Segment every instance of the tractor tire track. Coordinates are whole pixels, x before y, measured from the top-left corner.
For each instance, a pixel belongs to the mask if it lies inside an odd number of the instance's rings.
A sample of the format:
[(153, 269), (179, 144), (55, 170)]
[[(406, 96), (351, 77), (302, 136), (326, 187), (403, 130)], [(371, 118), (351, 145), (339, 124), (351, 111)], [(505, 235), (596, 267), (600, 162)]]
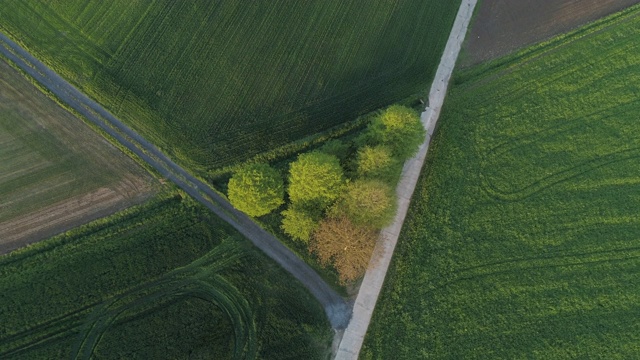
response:
[(214, 191), (209, 186), (193, 176), (171, 160), (157, 148), (119, 120), (100, 105), (92, 100), (31, 55), (27, 51), (0, 32), (0, 53), (12, 62), (66, 104), (97, 126), (160, 173), (232, 226), (302, 283), (321, 304), (333, 328), (342, 329), (346, 327), (351, 316), (351, 308), (316, 272), (272, 235), (260, 227), (247, 215), (237, 210), (225, 199)]

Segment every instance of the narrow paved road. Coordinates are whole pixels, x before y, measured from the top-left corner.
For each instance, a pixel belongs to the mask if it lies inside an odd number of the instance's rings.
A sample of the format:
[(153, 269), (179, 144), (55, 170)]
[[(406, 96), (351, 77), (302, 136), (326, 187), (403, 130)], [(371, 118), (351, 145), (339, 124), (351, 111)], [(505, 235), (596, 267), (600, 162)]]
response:
[(331, 324), (336, 330), (346, 327), (351, 315), (351, 308), (317, 273), (272, 235), (260, 227), (249, 217), (235, 208), (206, 184), (194, 177), (167, 157), (157, 148), (116, 118), (97, 103), (90, 99), (6, 36), (0, 32), (0, 52), (65, 103), (99, 127), (159, 172), (231, 225), (301, 282), (322, 305)]
[(398, 198), (398, 209), (393, 223), (382, 231), (380, 239), (374, 250), (374, 257), (379, 260), (369, 265), (359, 291), (354, 305), (353, 316), (345, 331), (338, 348), (335, 359), (340, 360), (354, 360), (358, 358), (378, 297), (382, 288), (395, 247), (409, 207), (410, 201), (421, 172), (436, 124), (447, 90), (448, 84), (477, 1), (478, 0), (463, 0), (459, 9), (430, 90), (429, 97), (429, 107), (422, 113), (421, 118), (423, 125), (427, 131), (427, 135), (417, 155), (405, 163), (401, 179), (396, 191)]

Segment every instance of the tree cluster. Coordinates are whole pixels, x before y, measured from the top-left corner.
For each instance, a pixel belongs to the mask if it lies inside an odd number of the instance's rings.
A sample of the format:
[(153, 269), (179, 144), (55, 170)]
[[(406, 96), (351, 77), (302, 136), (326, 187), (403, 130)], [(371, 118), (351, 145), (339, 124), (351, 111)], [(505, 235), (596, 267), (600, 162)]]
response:
[(349, 144), (334, 140), (327, 143), (317, 151), (301, 155), (290, 167), (288, 192), (291, 202), (289, 208), (283, 212), (283, 230), (293, 238), (308, 243), (310, 251), (316, 254), (321, 263), (332, 266), (338, 271), (341, 282), (346, 283), (356, 280), (363, 275), (372, 254), (378, 231), (391, 223), (395, 214), (396, 206), (395, 189), (404, 161), (417, 152), (425, 137), (425, 132), (417, 112), (403, 106), (391, 106), (376, 117), (362, 134)]
[[(346, 283), (356, 280), (364, 274), (376, 241), (378, 231), (391, 223), (395, 214), (396, 202), (394, 190), (399, 178), (404, 161), (416, 153), (426, 134), (417, 112), (402, 106), (394, 105), (381, 112), (360, 135), (350, 142), (331, 140), (316, 151), (301, 154), (289, 166), (287, 192), (289, 200), (288, 208), (282, 212), (283, 219), (281, 226), (284, 232), (294, 239), (306, 243), (322, 264), (333, 266), (339, 274), (341, 282)], [(277, 171), (264, 164), (255, 164), (235, 173), (229, 182), (229, 199), (234, 206), (252, 216), (262, 216), (283, 205), (284, 189), (282, 178)]]

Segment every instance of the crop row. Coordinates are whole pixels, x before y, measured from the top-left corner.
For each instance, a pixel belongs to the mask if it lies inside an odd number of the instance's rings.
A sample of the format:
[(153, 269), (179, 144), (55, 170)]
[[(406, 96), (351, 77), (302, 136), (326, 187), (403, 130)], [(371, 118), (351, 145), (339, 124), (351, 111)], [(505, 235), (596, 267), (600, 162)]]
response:
[(173, 193), (165, 193), (149, 202), (0, 258), (0, 311), (3, 315), (0, 331), (0, 357), (21, 358), (59, 358), (101, 356), (139, 357), (150, 354), (172, 358), (184, 357), (191, 352), (205, 357), (257, 355), (262, 358), (322, 358), (330, 337), (328, 325), (321, 306), (300, 286), (294, 286), (286, 273), (204, 208)]
[(458, 2), (422, 1), (392, 1), (363, 3), (358, 1), (313, 1), (293, 4), (283, 0), (248, 4), (234, 0), (192, 3), (165, 1), (146, 3), (116, 1), (107, 4), (80, 0), (71, 3), (8, 1), (0, 12), (2, 28), (138, 130), (192, 168), (206, 169), (235, 163), (256, 154), (326, 129), (425, 89), (439, 60)]
[[(638, 87), (640, 63), (640, 6), (572, 33), (480, 67), (460, 71), (443, 110), (422, 178), (418, 186), (362, 354), (362, 359), (395, 357), (454, 358), (634, 358), (640, 351), (638, 325), (640, 290), (640, 223), (637, 213), (640, 203), (638, 195), (640, 142)], [(396, 334), (414, 334), (398, 341)]]

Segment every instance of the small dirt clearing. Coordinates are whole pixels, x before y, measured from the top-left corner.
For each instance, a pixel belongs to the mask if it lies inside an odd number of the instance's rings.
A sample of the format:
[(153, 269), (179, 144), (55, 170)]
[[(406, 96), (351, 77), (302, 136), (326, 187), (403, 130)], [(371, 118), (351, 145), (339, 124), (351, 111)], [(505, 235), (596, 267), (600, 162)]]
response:
[(461, 62), (465, 67), (502, 56), (525, 46), (544, 40), (623, 9), (640, 2), (640, 0), (493, 0), (484, 0), (480, 4), (465, 46), (466, 54), (461, 58)]
[(36, 88), (5, 62), (0, 62), (0, 254), (7, 252), (143, 201), (149, 197), (153, 191), (152, 178), (140, 167), (74, 116), (63, 109)]

